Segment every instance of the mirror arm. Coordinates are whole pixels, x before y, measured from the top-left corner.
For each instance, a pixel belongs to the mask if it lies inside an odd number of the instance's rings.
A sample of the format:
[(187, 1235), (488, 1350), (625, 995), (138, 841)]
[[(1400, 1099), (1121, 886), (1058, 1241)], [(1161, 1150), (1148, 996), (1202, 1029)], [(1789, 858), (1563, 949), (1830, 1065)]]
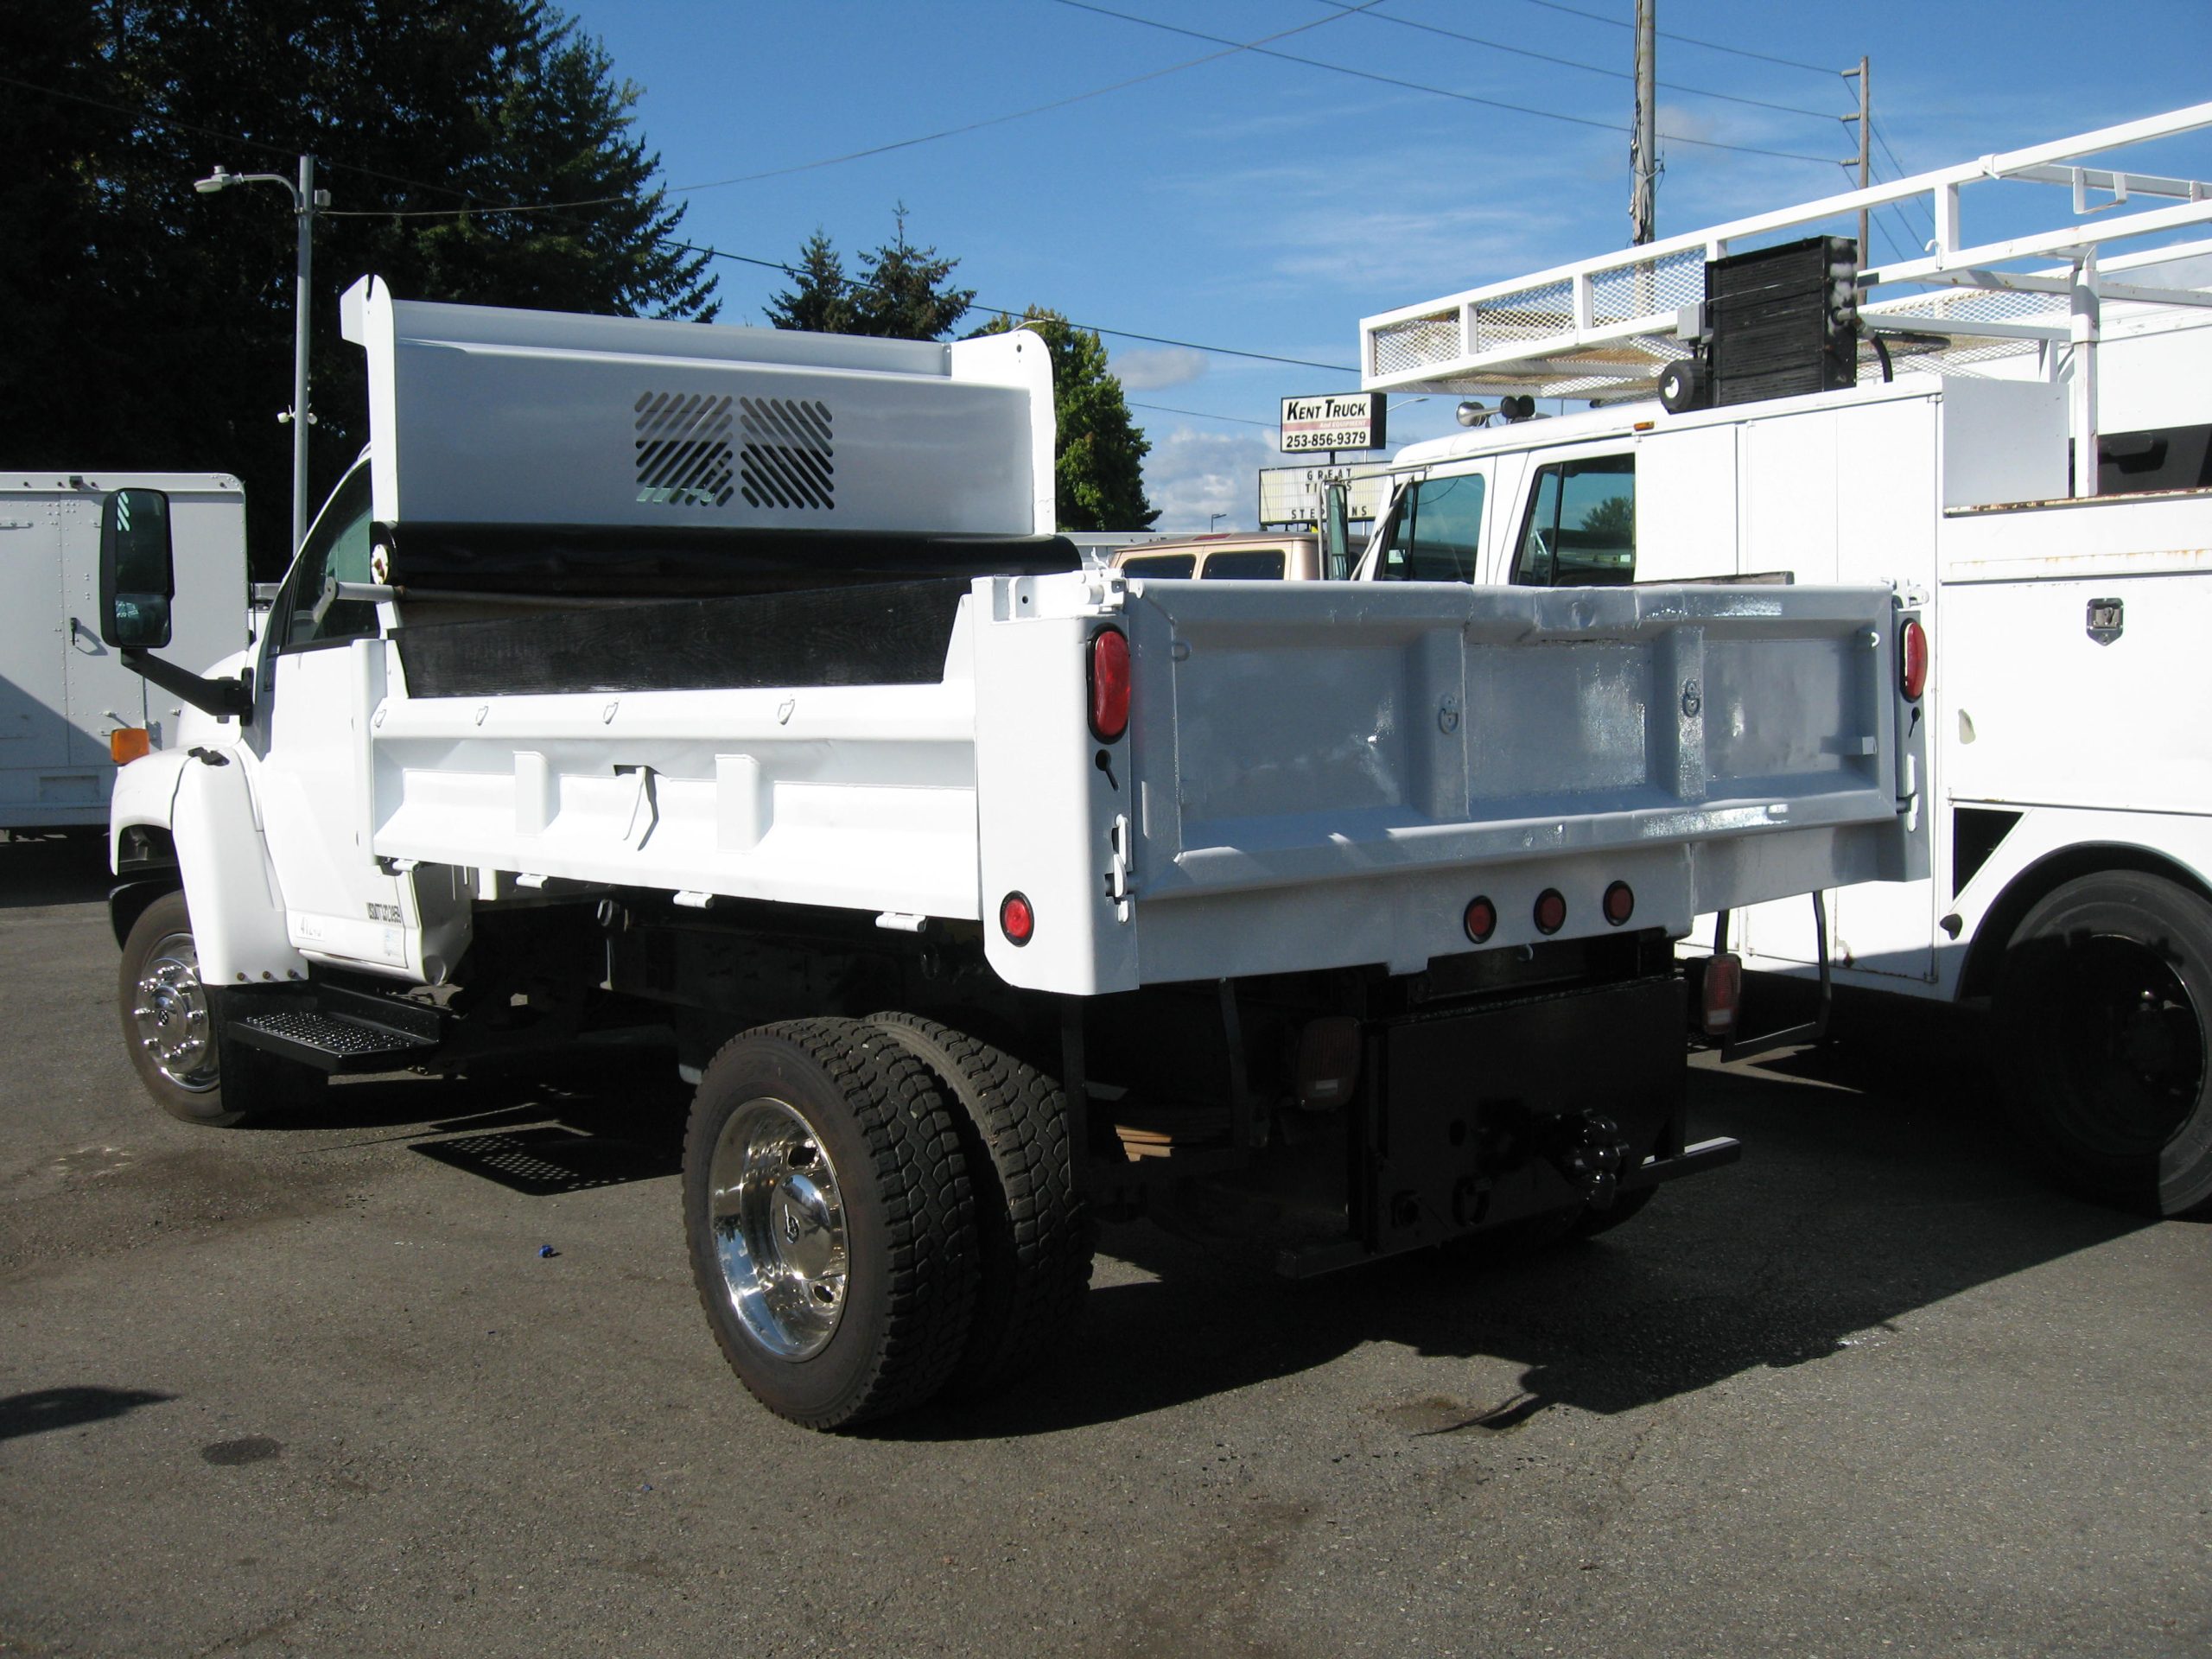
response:
[(238, 717), (242, 726), (252, 723), (253, 699), (250, 668), (237, 677), (207, 678), (143, 652), (126, 647), (119, 653), (124, 665), (157, 686), (196, 708), (220, 718)]

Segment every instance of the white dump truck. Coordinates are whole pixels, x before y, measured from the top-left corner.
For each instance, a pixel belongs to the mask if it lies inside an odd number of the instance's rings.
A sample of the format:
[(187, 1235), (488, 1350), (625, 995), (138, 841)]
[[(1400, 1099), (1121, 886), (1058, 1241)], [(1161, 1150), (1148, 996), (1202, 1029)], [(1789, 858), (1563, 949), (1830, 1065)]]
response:
[[(2212, 747), (2196, 702), (2212, 592), (2212, 184), (2129, 169), (2128, 150), (2212, 128), (2210, 104), (1977, 160), (1400, 308), (1362, 325), (1369, 385), (1488, 395), (1467, 432), (1408, 447), (1391, 462), (1401, 485), (1357, 573), (1365, 577), (1549, 586), (1700, 580), (1893, 581), (1918, 594), (1936, 652), (1924, 696), (1934, 856), (1928, 877), (1833, 893), (1824, 914), (1801, 901), (1739, 909), (1695, 936), (1751, 967), (1993, 1010), (2015, 1121), (2063, 1180), (2099, 1198), (2167, 1216), (2212, 1206)], [(1902, 207), (1937, 227), (1927, 249), (1872, 270), (1818, 233)], [(1588, 412), (1529, 419), (1534, 393), (1593, 399)]]
[(249, 634), (244, 493), (238, 480), (226, 474), (90, 471), (0, 474), (0, 563), (7, 602), (0, 609), (0, 830), (21, 833), (105, 825), (117, 765), (173, 741), (182, 706), (154, 694), (102, 639), (97, 624), (101, 505), (110, 491), (127, 487), (159, 490), (170, 500), (180, 591), (172, 618), (173, 647), (188, 662), (207, 663), (242, 648)]
[(607, 1029), (658, 1032), (696, 1088), (682, 1191), (694, 1267), (711, 1330), (753, 1393), (797, 1422), (836, 1427), (1000, 1380), (1051, 1350), (1088, 1285), (1094, 1221), (1147, 1214), (1310, 1274), (1491, 1230), (1594, 1232), (1628, 1218), (1667, 1180), (1728, 1161), (1733, 1141), (1691, 1139), (1683, 1106), (1685, 996), (1672, 948), (1700, 912), (1925, 871), (1915, 618), (1887, 585), (1556, 589), (1140, 579), (1090, 568), (1052, 530), (1053, 411), (1045, 348), (1023, 331), (947, 346), (399, 302), (367, 279), (344, 297), (345, 334), (366, 353), (372, 444), (318, 516), (254, 650), (197, 675), (155, 656), (175, 591), (158, 493), (118, 492), (107, 508), (102, 629), (137, 666), (194, 704), (178, 746), (124, 770), (113, 811), (122, 1033), (149, 1092), (180, 1117), (224, 1125), (301, 1096), (331, 1072), (445, 1065)]

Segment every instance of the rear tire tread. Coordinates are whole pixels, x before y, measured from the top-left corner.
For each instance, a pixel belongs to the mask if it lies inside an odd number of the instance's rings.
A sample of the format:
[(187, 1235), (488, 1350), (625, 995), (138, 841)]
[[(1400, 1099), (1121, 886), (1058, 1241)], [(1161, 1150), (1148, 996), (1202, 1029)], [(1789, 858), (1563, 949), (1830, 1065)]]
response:
[(988, 1044), (917, 1014), (891, 1012), (870, 1020), (928, 1066), (963, 1116), (974, 1187), (982, 1275), (977, 1317), (954, 1384), (963, 1394), (983, 1394), (1001, 1387), (1048, 1358), (1060, 1348), (1080, 1316), (1093, 1271), (1095, 1224), (1077, 1192), (1065, 1094), (1056, 1080)]
[[(798, 1410), (760, 1387), (747, 1367), (759, 1359), (728, 1325), (719, 1274), (702, 1267), (696, 1275), (700, 1297), (718, 1344), (747, 1389), (769, 1409), (806, 1427), (842, 1429), (917, 1407), (938, 1392), (960, 1364), (975, 1310), (977, 1289), (972, 1197), (956, 1119), (926, 1067), (873, 1027), (857, 1020), (824, 1018), (780, 1022), (743, 1033), (719, 1050), (706, 1075), (743, 1046), (767, 1042), (789, 1046), (820, 1070), (842, 1100), (866, 1146), (873, 1179), (885, 1211), (887, 1315), (855, 1385), (825, 1408)], [(686, 1171), (709, 1160), (721, 1116), (703, 1103), (703, 1092), (686, 1128)], [(856, 1170), (841, 1178), (850, 1186), (862, 1177)]]

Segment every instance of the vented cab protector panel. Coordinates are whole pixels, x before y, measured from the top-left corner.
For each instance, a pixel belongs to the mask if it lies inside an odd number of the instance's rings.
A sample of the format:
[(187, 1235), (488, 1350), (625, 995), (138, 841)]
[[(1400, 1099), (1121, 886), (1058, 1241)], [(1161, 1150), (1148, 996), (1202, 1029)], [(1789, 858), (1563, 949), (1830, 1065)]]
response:
[(341, 303), (345, 334), (366, 351), (372, 429), (373, 515), (382, 524), (834, 531), (967, 536), (1049, 534), (1053, 524), (1053, 421), (1049, 359), (1041, 340), (1025, 330), (947, 344), (398, 301), (372, 276), (354, 283)]

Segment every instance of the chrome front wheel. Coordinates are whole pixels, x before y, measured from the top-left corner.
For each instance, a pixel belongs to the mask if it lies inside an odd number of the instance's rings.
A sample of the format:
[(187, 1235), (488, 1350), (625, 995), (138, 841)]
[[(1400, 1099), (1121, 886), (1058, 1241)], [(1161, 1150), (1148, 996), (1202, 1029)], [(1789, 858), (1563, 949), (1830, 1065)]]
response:
[(136, 982), (130, 1013), (137, 1044), (152, 1066), (174, 1086), (195, 1095), (213, 1092), (219, 1084), (215, 1040), (207, 995), (200, 981), (194, 941), (189, 932), (175, 931), (163, 934), (152, 946)]

